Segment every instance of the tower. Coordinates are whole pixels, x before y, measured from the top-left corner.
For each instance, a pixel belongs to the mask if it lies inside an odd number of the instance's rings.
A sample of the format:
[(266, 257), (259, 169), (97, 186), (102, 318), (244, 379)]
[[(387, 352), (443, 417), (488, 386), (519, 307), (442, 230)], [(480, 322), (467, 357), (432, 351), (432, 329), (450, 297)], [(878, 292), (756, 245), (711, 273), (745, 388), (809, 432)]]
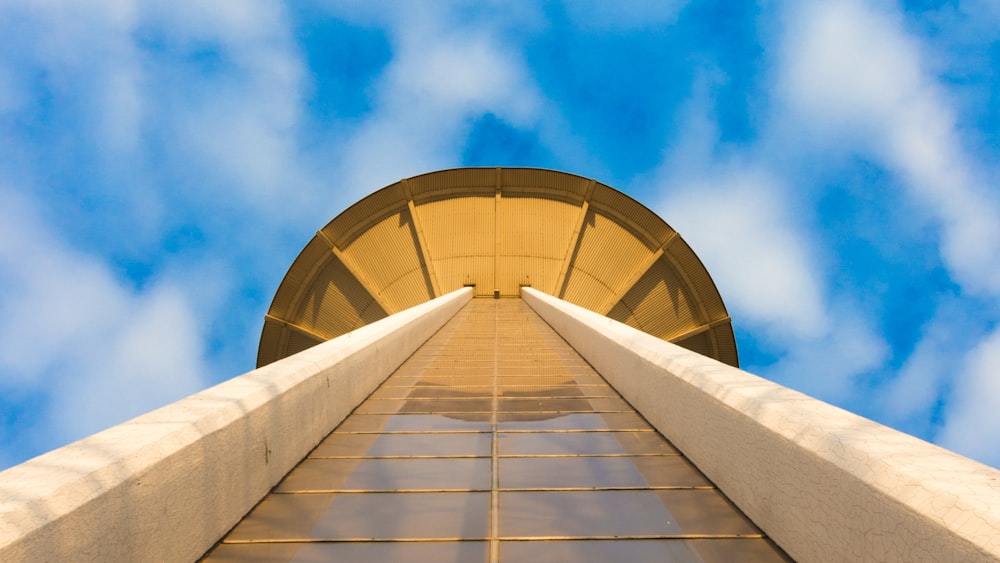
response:
[(775, 544), (796, 559), (990, 560), (1000, 554), (1000, 472), (740, 371), (729, 317), (713, 283), (692, 250), (668, 225), (635, 201), (605, 185), (569, 174), (530, 169), (460, 169), (433, 173), (398, 182), (363, 199), (318, 232), (298, 256), (278, 290), (261, 334), (259, 369), (0, 474), (0, 554), (5, 559), (192, 559), (222, 540), (209, 557), (346, 553), (371, 557), (405, 552), (436, 560), (443, 553), (467, 559), (539, 558), (548, 555), (731, 557), (781, 558)]

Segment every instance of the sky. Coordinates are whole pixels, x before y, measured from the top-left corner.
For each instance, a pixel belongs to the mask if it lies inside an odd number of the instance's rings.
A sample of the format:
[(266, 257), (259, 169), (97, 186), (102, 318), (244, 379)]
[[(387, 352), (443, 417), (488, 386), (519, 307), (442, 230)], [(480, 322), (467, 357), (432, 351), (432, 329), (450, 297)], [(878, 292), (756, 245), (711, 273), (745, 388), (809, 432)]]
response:
[(253, 369), (262, 318), (285, 271), (316, 230), (361, 197), (406, 176), (458, 166), (528, 166), (562, 170), (597, 179), (645, 203), (682, 234), (712, 273), (732, 317), (744, 369), (991, 465), (1000, 465), (1000, 4), (993, 1), (788, 0), (500, 2), (256, 1), (0, 0), (0, 468), (7, 467)]

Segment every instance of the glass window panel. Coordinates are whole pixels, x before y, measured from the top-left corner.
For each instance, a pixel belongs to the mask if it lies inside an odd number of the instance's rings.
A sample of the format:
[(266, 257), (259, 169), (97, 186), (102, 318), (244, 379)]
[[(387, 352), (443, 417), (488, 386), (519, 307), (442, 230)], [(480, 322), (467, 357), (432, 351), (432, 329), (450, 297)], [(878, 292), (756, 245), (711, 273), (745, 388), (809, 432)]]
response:
[(493, 385), (487, 386), (453, 387), (445, 386), (430, 386), (399, 387), (382, 386), (372, 394), (371, 398), (450, 398), (457, 397), (484, 398), (493, 397)]
[(382, 399), (368, 400), (356, 409), (355, 413), (359, 414), (412, 413), (451, 413), (474, 412), (492, 412), (492, 399), (463, 398), (422, 399), (424, 398), (411, 400), (399, 399)]
[(522, 430), (647, 430), (653, 428), (635, 413), (586, 413), (560, 414), (550, 416), (514, 413), (504, 413), (498, 415), (498, 426), (501, 431)]
[(642, 535), (668, 535), (755, 534), (760, 532), (714, 490), (680, 490), (646, 491), (529, 492), (500, 492), (500, 534), (504, 537), (545, 537), (549, 536), (604, 537)]
[(505, 541), (500, 544), (500, 562), (530, 561), (537, 563), (550, 563), (572, 561), (576, 563), (604, 563), (610, 561), (666, 561), (680, 563), (730, 563), (736, 561), (743, 563), (776, 563), (788, 560), (764, 539), (735, 539), (669, 540), (592, 540), (536, 541)]
[(490, 415), (486, 414), (453, 415), (419, 414), (374, 415), (356, 414), (348, 417), (338, 428), (337, 432), (418, 432), (441, 431), (491, 431)]
[(631, 406), (622, 399), (612, 398), (589, 398), (575, 397), (573, 398), (504, 398), (500, 400), (498, 407), (501, 412), (555, 411), (561, 412), (620, 411), (632, 411)]
[(331, 561), (401, 561), (417, 563), (436, 563), (446, 561), (486, 561), (490, 543), (483, 541), (452, 541), (448, 542), (356, 542), (220, 544), (203, 560), (210, 563), (283, 562), (308, 563), (325, 563)]
[(539, 396), (554, 397), (616, 397), (620, 396), (609, 385), (580, 386), (548, 386), (514, 385), (512, 386), (500, 386), (498, 390), (500, 396), (507, 397), (535, 397)]
[(590, 377), (582, 376), (555, 375), (547, 374), (524, 374), (522, 375), (509, 375), (497, 377), (497, 383), (503, 386), (526, 385), (545, 385), (562, 386), (585, 385), (606, 385), (606, 383), (602, 378), (594, 376)]
[(384, 493), (372, 494), (352, 493), (270, 494), (248, 514), (226, 537), (231, 541), (266, 540), (338, 540), (349, 539), (458, 538), (481, 539), (487, 538), (490, 507), (490, 492), (472, 492), (468, 493)]
[(458, 375), (451, 374), (432, 377), (430, 376), (421, 376), (391, 377), (385, 381), (384, 385), (393, 387), (406, 386), (424, 386), (428, 387), (441, 386), (488, 386), (492, 389), (494, 382), (494, 377), (491, 375), (480, 376)]
[(557, 489), (561, 488), (652, 487), (704, 487), (712, 484), (681, 456), (609, 457), (580, 457), (520, 458), (505, 458), (500, 460), (500, 487), (505, 488), (538, 488)]
[(332, 433), (309, 455), (313, 458), (347, 456), (369, 457), (386, 456), (491, 456), (491, 433), (481, 433), (389, 434), (354, 434)]
[(451, 490), (490, 489), (491, 483), (491, 459), (485, 458), (370, 459), (319, 459), (307, 458), (288, 474), (275, 490), (282, 492), (300, 492), (350, 490), (373, 491), (388, 491), (426, 489)]
[(641, 432), (559, 433), (544, 432), (542, 433), (515, 433), (499, 435), (499, 455), (569, 455), (573, 454), (586, 455), (617, 454), (669, 454), (678, 452), (656, 432)]

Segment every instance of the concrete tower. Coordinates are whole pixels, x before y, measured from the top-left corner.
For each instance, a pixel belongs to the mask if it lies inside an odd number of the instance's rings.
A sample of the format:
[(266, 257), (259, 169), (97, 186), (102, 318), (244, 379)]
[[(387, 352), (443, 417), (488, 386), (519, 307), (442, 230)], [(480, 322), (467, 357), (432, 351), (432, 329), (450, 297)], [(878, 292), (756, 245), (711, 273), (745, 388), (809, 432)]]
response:
[(593, 180), (554, 171), (500, 168), (443, 170), (401, 181), (362, 199), (320, 230), (291, 265), (264, 320), (257, 370), (0, 473), (0, 560), (331, 560), (668, 560), (691, 561), (996, 560), (1000, 555), (1000, 472), (739, 370), (730, 317), (708, 273), (680, 235), (640, 203)]

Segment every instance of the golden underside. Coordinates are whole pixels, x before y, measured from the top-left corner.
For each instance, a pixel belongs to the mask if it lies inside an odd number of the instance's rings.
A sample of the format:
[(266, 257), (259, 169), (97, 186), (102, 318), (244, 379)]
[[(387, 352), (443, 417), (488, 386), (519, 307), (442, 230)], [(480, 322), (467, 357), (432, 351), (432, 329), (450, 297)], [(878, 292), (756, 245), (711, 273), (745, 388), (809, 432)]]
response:
[(659, 217), (628, 196), (595, 181), (562, 172), (515, 168), (466, 168), (431, 173), (395, 183), (359, 201), (328, 224), (308, 243), (285, 276), (265, 319), (258, 356), (258, 367), (464, 286), (474, 286), (476, 296), (517, 297), (520, 286), (530, 286), (735, 366), (739, 364), (729, 316), (710, 276), (685, 241)]
[(379, 387), (208, 554), (206, 560), (294, 560), (519, 561), (550, 560), (595, 561), (633, 560), (782, 561), (785, 557), (720, 491), (630, 406), (622, 397), (520, 299), (474, 299)]

